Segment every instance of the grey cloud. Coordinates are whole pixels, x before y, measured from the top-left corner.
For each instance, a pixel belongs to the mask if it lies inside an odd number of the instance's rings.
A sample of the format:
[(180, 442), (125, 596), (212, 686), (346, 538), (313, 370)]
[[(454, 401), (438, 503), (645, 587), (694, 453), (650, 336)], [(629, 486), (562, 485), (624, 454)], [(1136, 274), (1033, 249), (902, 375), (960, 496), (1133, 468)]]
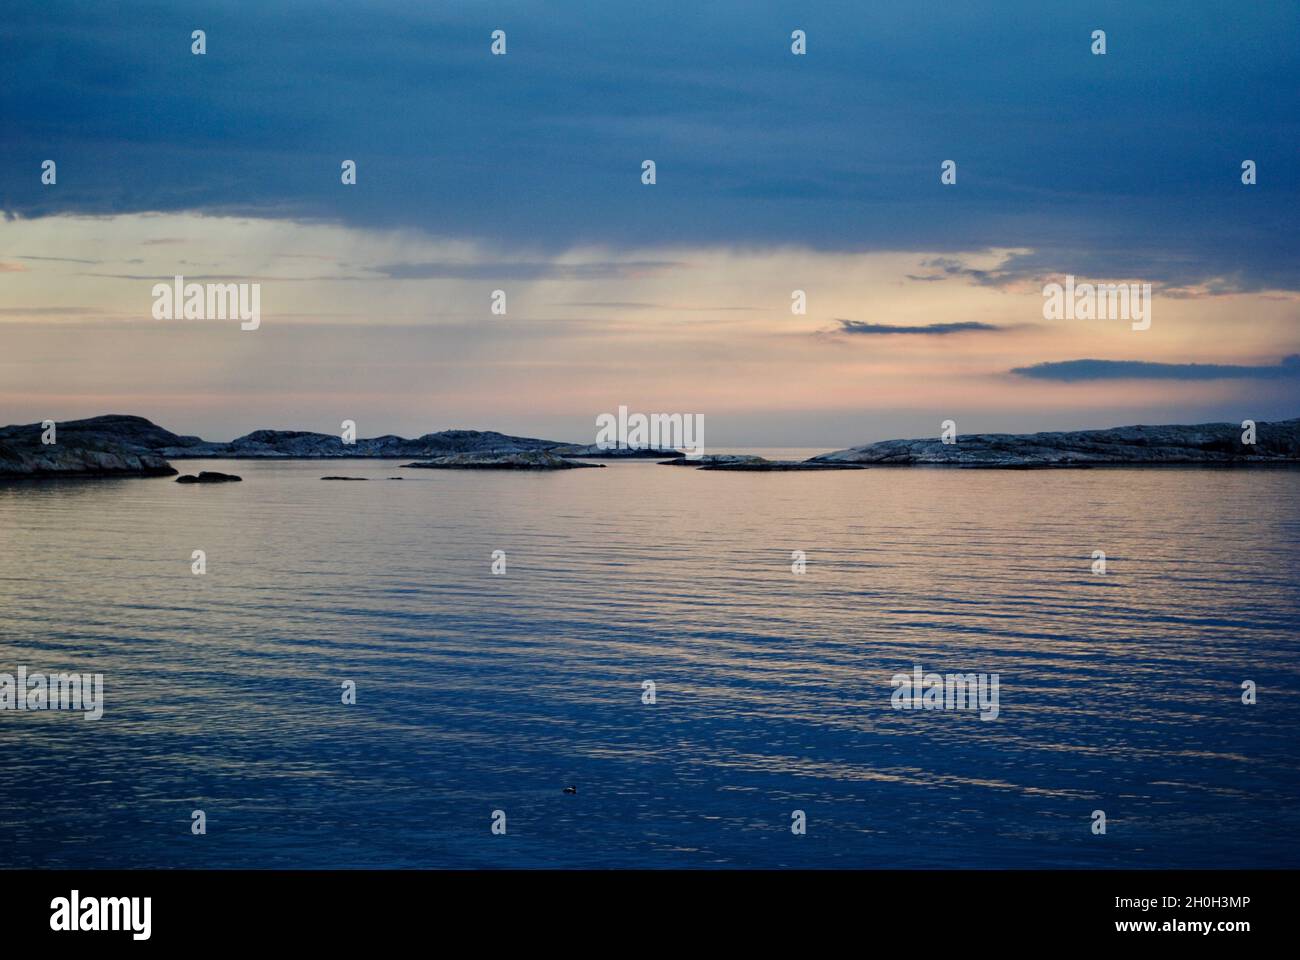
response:
[(891, 325), (842, 319), (836, 319), (842, 328), (839, 332), (857, 335), (945, 335), (981, 331), (986, 332), (1003, 331), (1007, 329), (996, 325), (973, 321), (938, 323), (923, 325)]
[(1029, 378), (1067, 382), (1133, 379), (1199, 381), (1229, 379), (1300, 380), (1300, 355), (1289, 355), (1273, 365), (1251, 365), (1176, 363), (1090, 359), (1038, 363), (1027, 367), (1014, 368), (1011, 373)]

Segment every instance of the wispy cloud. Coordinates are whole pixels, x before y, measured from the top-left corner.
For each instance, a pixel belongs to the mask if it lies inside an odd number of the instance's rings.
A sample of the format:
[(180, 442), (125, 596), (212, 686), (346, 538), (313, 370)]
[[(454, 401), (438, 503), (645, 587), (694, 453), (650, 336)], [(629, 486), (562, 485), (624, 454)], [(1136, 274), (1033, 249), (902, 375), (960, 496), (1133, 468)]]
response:
[(30, 256), (20, 255), (16, 259), (38, 261), (65, 262), (87, 264), (98, 264), (104, 262), (99, 260), (62, 257), (36, 256)]
[(103, 311), (86, 307), (60, 306), (29, 306), (25, 307), (6, 307), (0, 308), (0, 316), (36, 316), (91, 315), (104, 312)]
[(857, 335), (948, 335), (976, 331), (993, 332), (1008, 329), (992, 324), (972, 321), (941, 323), (922, 325), (890, 325), (836, 318), (842, 329), (838, 332)]
[(168, 274), (124, 274), (88, 272), (78, 275), (106, 279), (158, 282), (172, 282), (177, 274), (184, 277), (185, 281), (190, 283), (239, 282), (317, 282), (351, 280), (372, 280), (376, 278), (348, 276), (280, 276), (256, 274), (198, 274), (182, 273), (178, 272)]
[(1001, 287), (1025, 278), (1026, 274), (1023, 270), (1010, 269), (1009, 266), (1015, 258), (1009, 256), (997, 269), (983, 269), (970, 267), (959, 258), (941, 257), (923, 261), (921, 265), (939, 272), (923, 275), (908, 274), (908, 278), (917, 281), (927, 281), (931, 282), (953, 278), (965, 279), (980, 286)]
[(373, 267), (374, 271), (389, 279), (493, 279), (526, 280), (559, 279), (564, 280), (599, 280), (643, 276), (681, 267), (685, 264), (669, 261), (623, 261), (570, 263), (546, 261), (531, 262), (497, 262), (475, 263), (438, 262), (389, 264)]
[(1300, 379), (1300, 354), (1285, 357), (1275, 365), (1252, 365), (1173, 363), (1087, 359), (1041, 363), (1026, 367), (1014, 368), (1010, 373), (1031, 378), (1069, 382), (1099, 380), (1148, 379), (1198, 381), (1228, 379), (1256, 379), (1279, 380)]
[(753, 312), (759, 308), (747, 306), (686, 306), (646, 302), (608, 301), (574, 301), (556, 304), (565, 307), (612, 309), (623, 311), (634, 310), (652, 310), (682, 312)]

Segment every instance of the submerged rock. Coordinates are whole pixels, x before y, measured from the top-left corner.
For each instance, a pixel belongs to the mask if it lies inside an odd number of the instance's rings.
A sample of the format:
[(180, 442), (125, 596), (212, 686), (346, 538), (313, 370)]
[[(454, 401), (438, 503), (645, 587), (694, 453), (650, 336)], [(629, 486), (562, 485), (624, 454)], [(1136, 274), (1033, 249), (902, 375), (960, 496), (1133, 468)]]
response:
[(565, 459), (547, 451), (534, 451), (518, 453), (497, 453), (459, 454), (422, 462), (403, 464), (405, 468), (436, 469), (504, 469), (527, 470), (556, 470), (578, 468), (603, 468), (604, 464), (588, 463)]
[(211, 471), (200, 471), (198, 475), (185, 475), (177, 477), (175, 483), (213, 483), (236, 482), (243, 481), (240, 476)]
[(1239, 423), (1219, 423), (1185, 426), (1135, 426), (1071, 432), (1048, 432), (1022, 435), (1000, 434), (958, 435), (956, 444), (943, 444), (939, 438), (883, 441), (813, 457), (807, 462), (894, 465), (942, 465), (1007, 468), (1070, 467), (1097, 465), (1187, 465), (1205, 464), (1300, 463), (1300, 418), (1277, 422), (1257, 422), (1255, 444), (1242, 444), (1243, 429)]

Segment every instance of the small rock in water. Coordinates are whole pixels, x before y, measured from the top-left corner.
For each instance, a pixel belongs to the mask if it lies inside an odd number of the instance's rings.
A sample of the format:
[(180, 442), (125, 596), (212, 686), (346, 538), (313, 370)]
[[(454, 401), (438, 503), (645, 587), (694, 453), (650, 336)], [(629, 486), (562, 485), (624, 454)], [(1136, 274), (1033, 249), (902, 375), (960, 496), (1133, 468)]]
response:
[(336, 476), (326, 476), (321, 478), (321, 480), (334, 481), (365, 481), (370, 478), (358, 477)]
[(199, 475), (185, 475), (177, 477), (175, 482), (182, 483), (208, 483), (237, 482), (243, 479), (238, 476), (212, 471), (200, 471)]

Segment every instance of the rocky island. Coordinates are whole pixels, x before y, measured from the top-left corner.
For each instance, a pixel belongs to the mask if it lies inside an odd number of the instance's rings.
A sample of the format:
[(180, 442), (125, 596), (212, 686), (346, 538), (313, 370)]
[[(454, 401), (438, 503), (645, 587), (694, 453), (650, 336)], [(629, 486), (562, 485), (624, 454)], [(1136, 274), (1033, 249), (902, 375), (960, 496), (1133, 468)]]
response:
[(301, 431), (258, 430), (226, 443), (207, 442), (194, 437), (175, 437), (176, 443), (161, 444), (156, 451), (169, 459), (201, 458), (236, 459), (272, 458), (277, 459), (433, 458), (463, 453), (502, 452), (524, 452), (557, 448), (564, 445), (555, 441), (510, 436), (491, 431), (450, 430), (427, 434), (412, 440), (390, 434), (374, 438), (359, 438), (346, 445), (338, 435)]
[(556, 446), (552, 451), (558, 455), (571, 458), (606, 459), (657, 459), (665, 457), (673, 458), (681, 456), (676, 450), (647, 447), (603, 447), (597, 444), (583, 445), (570, 445)]
[(932, 465), (1005, 468), (1072, 467), (1111, 465), (1147, 466), (1217, 464), (1300, 463), (1300, 418), (1274, 422), (1257, 422), (1253, 444), (1243, 443), (1244, 428), (1239, 423), (1216, 423), (1186, 426), (1133, 426), (1096, 430), (1026, 434), (984, 434), (958, 435), (955, 443), (945, 444), (939, 438), (883, 441), (813, 457), (809, 462), (884, 465)]
[[(344, 444), (340, 436), (306, 431), (258, 430), (228, 442), (210, 442), (196, 436), (178, 435), (140, 416), (106, 415), (81, 420), (56, 422), (53, 443), (43, 443), (44, 427), (39, 423), (0, 427), (0, 478), (98, 477), (107, 476), (175, 476), (178, 471), (167, 461), (181, 459), (285, 459), (422, 458), (430, 460), (460, 455), (481, 455), (489, 459), (506, 454), (526, 454), (570, 446), (557, 441), (509, 436), (491, 431), (447, 430), (410, 439), (389, 435)], [(198, 479), (181, 482), (210, 482)]]
[[(1000, 468), (1197, 465), (1300, 464), (1300, 419), (1255, 423), (1253, 443), (1245, 442), (1248, 432), (1238, 423), (1215, 423), (1186, 426), (1135, 426), (1067, 432), (959, 435), (954, 443), (944, 443), (938, 438), (881, 441), (797, 461), (772, 461), (750, 455), (709, 455), (692, 460), (667, 450), (614, 450), (473, 430), (446, 430), (410, 439), (389, 435), (344, 444), (337, 435), (298, 431), (258, 430), (228, 442), (210, 442), (194, 436), (177, 435), (139, 416), (112, 415), (56, 423), (52, 436), (41, 423), (0, 427), (0, 478), (175, 476), (171, 459), (311, 459), (400, 458), (414, 461), (403, 466), (420, 469), (554, 470), (604, 466), (584, 460), (631, 457), (669, 457), (668, 464), (714, 471), (777, 471), (925, 465)], [(180, 482), (206, 482), (201, 475)]]
[(54, 443), (43, 443), (46, 431), (41, 423), (0, 428), (0, 478), (108, 477), (113, 476), (174, 476), (177, 472), (157, 450), (158, 445), (176, 436), (140, 417), (105, 416), (55, 424)]
[(405, 468), (432, 469), (492, 469), (515, 470), (557, 470), (579, 468), (604, 468), (604, 464), (584, 462), (566, 459), (548, 451), (510, 452), (488, 452), (458, 454), (423, 462), (416, 462), (400, 465)]

